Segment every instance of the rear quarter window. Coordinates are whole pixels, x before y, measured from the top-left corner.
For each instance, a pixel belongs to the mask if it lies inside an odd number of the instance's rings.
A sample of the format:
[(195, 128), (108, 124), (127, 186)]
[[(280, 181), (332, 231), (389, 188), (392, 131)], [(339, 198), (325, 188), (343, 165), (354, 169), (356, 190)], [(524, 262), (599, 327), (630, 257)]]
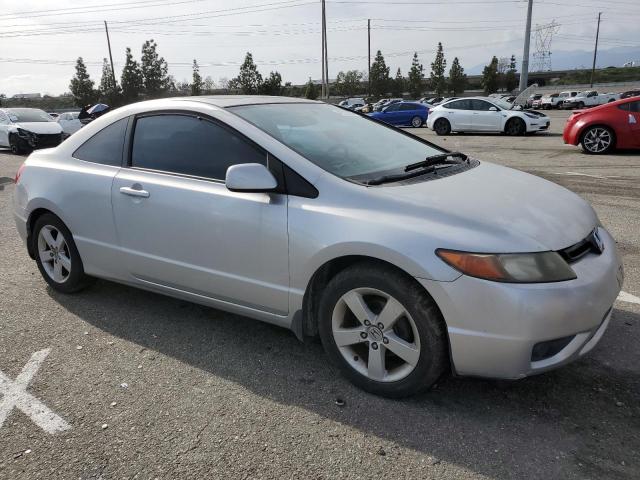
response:
[(90, 138), (73, 153), (74, 158), (86, 161), (105, 165), (116, 166), (121, 166), (123, 158), (125, 135), (129, 119), (128, 117), (117, 121), (102, 129)]

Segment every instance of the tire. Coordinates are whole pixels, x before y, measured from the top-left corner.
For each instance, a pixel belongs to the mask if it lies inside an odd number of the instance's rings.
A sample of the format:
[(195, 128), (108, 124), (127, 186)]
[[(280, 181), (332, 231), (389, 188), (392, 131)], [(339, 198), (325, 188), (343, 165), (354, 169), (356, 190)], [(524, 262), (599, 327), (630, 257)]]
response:
[[(401, 398), (426, 390), (436, 382), (448, 368), (448, 342), (444, 320), (434, 300), (412, 279), (384, 265), (369, 263), (362, 263), (346, 269), (335, 276), (326, 287), (320, 301), (318, 315), (318, 327), (323, 346), (330, 359), (353, 384), (371, 393), (392, 398)], [(369, 309), (358, 310), (366, 320), (359, 321), (353, 313), (362, 300)], [(387, 316), (382, 314), (387, 307), (397, 314)], [(404, 358), (394, 353), (400, 351)], [(354, 310), (348, 305), (355, 305)]]
[(24, 154), (28, 152), (21, 144), (20, 140), (15, 134), (11, 134), (9, 138), (9, 141), (11, 152), (16, 155), (20, 155)]
[(411, 123), (412, 127), (417, 128), (421, 127), (423, 123), (422, 119), (418, 116), (416, 116), (411, 119)]
[(505, 133), (510, 136), (521, 136), (526, 134), (526, 125), (524, 121), (520, 118), (511, 118), (505, 126)]
[(50, 213), (46, 213), (39, 217), (35, 222), (31, 236), (32, 246), (38, 268), (45, 281), (55, 290), (64, 293), (75, 293), (85, 288), (92, 283), (94, 279), (84, 274), (84, 267), (71, 233), (62, 221), (56, 216)]
[(436, 120), (433, 127), (436, 134), (440, 136), (445, 135), (447, 135), (451, 133), (451, 126), (450, 122), (446, 119), (445, 118), (441, 118)]
[(581, 109), (585, 108), (585, 106), (584, 102), (580, 102), (576, 105), (577, 109)]
[(610, 128), (597, 125), (588, 127), (582, 134), (580, 138), (580, 143), (584, 152), (588, 154), (605, 154), (611, 152), (615, 147), (615, 134)]

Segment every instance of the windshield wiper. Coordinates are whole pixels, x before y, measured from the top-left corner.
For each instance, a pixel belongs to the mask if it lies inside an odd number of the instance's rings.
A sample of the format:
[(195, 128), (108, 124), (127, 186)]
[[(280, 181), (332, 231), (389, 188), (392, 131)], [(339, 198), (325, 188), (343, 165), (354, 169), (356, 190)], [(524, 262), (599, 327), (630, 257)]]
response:
[(448, 152), (427, 157), (426, 159), (420, 162), (414, 163), (406, 166), (404, 171), (407, 172), (421, 168), (426, 168), (434, 166), (439, 164), (456, 163), (460, 162), (452, 162), (447, 159), (452, 158), (459, 158), (463, 161), (467, 161), (468, 156), (460, 152)]
[(432, 166), (416, 172), (384, 175), (376, 178), (374, 178), (365, 182), (366, 185), (379, 185), (385, 183), (390, 183), (407, 179), (425, 174), (430, 173), (435, 171), (435, 166)]

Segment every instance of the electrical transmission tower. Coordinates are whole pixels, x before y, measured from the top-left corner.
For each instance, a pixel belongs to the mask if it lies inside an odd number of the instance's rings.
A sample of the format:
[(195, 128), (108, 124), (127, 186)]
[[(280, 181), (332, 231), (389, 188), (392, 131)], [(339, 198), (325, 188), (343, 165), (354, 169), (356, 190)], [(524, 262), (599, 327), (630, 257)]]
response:
[(551, 53), (551, 46), (553, 35), (559, 31), (559, 25), (553, 20), (550, 24), (536, 25), (534, 30), (535, 34), (535, 47), (536, 49), (533, 55), (534, 59), (532, 70), (540, 72), (552, 70)]

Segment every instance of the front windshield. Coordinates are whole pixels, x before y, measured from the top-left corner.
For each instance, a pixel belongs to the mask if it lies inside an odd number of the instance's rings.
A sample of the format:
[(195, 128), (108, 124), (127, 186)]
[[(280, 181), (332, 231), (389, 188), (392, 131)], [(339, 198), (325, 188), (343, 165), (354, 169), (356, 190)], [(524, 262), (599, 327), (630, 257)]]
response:
[(359, 115), (330, 105), (317, 103), (293, 103), (291, 104), (268, 104), (231, 107), (230, 110), (302, 155), (315, 164), (327, 171), (342, 178), (371, 175), (401, 170), (407, 165), (422, 161), (427, 157), (441, 153), (442, 151), (421, 141)]
[(513, 107), (513, 103), (508, 102), (504, 99), (500, 99), (492, 98), (491, 101), (496, 105), (503, 109), (509, 110)]
[(46, 113), (42, 110), (38, 109), (22, 108), (13, 108), (6, 111), (11, 121), (15, 123), (20, 122), (50, 122), (54, 120)]

